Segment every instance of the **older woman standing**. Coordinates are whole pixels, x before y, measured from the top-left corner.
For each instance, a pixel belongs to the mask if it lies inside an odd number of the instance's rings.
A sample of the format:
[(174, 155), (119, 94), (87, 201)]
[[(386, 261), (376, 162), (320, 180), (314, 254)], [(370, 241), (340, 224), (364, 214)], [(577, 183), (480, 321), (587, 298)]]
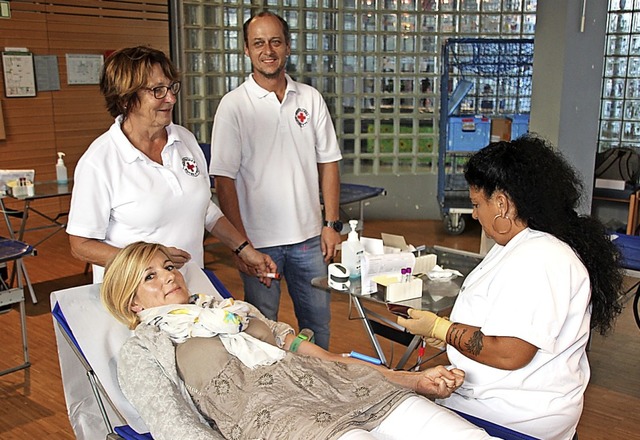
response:
[(448, 356), (452, 365), (467, 372), (465, 384), (442, 404), (490, 420), (536, 437), (549, 440), (572, 439), (582, 411), (583, 397), (590, 375), (586, 349), (592, 327), (604, 334), (621, 310), (619, 299), (622, 276), (618, 263), (619, 255), (602, 225), (595, 219), (576, 213), (582, 192), (582, 184), (575, 172), (559, 153), (541, 139), (534, 137), (524, 137), (513, 141), (490, 144), (470, 158), (464, 175), (469, 184), (474, 217), (479, 221), (485, 233), (497, 243), (465, 280), (449, 320), (425, 311), (410, 310), (411, 319), (397, 319), (410, 332), (431, 338), (430, 343), (446, 342)]
[(105, 98), (108, 111), (116, 119), (110, 129), (94, 141), (77, 164), (67, 232), (73, 255), (94, 265), (94, 283), (102, 279), (102, 268), (119, 249), (134, 241), (143, 240), (161, 242), (170, 247), (172, 257), (178, 266), (191, 259), (203, 267), (203, 241), (205, 228), (229, 247), (257, 274), (276, 271), (276, 267), (270, 258), (255, 250), (231, 224), (211, 200), (210, 184), (205, 157), (192, 133), (180, 126), (172, 123), (172, 112), (181, 86), (177, 70), (163, 52), (147, 47), (132, 47), (116, 51), (107, 58), (102, 71), (100, 89)]

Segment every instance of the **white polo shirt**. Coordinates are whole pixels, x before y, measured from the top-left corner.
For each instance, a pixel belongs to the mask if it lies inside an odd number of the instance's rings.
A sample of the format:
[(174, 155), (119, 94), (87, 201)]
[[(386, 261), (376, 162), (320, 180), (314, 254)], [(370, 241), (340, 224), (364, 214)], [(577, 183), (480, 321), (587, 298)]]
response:
[(545, 440), (570, 439), (575, 431), (583, 406), (583, 395), (589, 380), (590, 372), (586, 351), (590, 325), (590, 282), (588, 272), (573, 250), (567, 245), (549, 234), (526, 228), (505, 246), (495, 245), (480, 264), (465, 280), (451, 314), (452, 321), (480, 327), (484, 335), (517, 337), (538, 347), (537, 353), (528, 365), (513, 371), (497, 369), (477, 362), (463, 355), (450, 345), (446, 348), (451, 365), (466, 371), (465, 383), (450, 398), (440, 401), (444, 405), (494, 422)]
[(281, 104), (275, 94), (264, 89), (257, 84), (251, 75), (243, 84), (223, 97), (217, 110), (212, 131), (212, 156), (209, 174), (235, 178), (241, 216), (248, 236), (256, 248), (298, 243), (320, 234), (322, 226), (318, 169), (317, 164), (337, 161), (342, 158), (331, 118), (322, 95), (315, 88), (293, 81), (288, 75), (284, 99)]
[[(190, 253), (194, 262), (203, 267), (203, 248), (204, 228), (211, 230), (222, 214), (218, 207), (211, 201), (210, 185), (205, 156), (192, 133), (180, 126), (172, 124), (167, 127), (168, 141), (162, 152), (162, 165), (151, 160), (129, 142), (121, 129), (121, 115), (109, 130), (94, 141), (78, 162), (75, 170), (73, 191), (67, 232), (72, 235), (100, 240), (120, 248), (139, 240), (162, 243), (167, 246), (174, 246)], [(102, 269), (94, 266), (94, 283), (102, 280)]]

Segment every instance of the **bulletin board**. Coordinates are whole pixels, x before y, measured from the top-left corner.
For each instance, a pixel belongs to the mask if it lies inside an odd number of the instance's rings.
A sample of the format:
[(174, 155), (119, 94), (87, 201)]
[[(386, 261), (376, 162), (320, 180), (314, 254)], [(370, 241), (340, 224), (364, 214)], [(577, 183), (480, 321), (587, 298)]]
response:
[(36, 96), (36, 85), (33, 60), (33, 55), (29, 52), (2, 52), (2, 59), (4, 78), (5, 93), (6, 97), (31, 97)]

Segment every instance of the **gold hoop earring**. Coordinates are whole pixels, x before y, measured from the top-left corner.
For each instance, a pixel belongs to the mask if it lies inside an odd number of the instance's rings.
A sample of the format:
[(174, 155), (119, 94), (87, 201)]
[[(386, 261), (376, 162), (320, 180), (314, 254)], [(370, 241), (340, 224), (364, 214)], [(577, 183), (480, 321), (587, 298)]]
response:
[[(513, 223), (511, 219), (506, 215), (502, 216), (502, 214), (496, 214), (492, 222), (492, 227), (496, 233), (501, 234), (506, 234), (510, 232), (513, 226)], [(498, 230), (496, 227), (496, 221), (499, 219), (504, 219), (509, 221), (509, 224), (507, 229), (503, 231)]]

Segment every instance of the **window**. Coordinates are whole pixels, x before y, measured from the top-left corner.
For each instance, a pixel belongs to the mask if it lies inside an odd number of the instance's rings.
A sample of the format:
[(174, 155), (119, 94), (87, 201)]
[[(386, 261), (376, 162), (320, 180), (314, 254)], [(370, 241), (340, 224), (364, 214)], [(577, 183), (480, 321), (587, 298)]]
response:
[(605, 52), (602, 93), (601, 100), (599, 138), (599, 152), (614, 147), (626, 146), (640, 148), (640, 1), (624, 0), (609, 0), (609, 8), (606, 31)]
[(437, 165), (440, 50), (444, 38), (476, 37), (519, 38), (534, 35), (536, 0), (264, 0), (182, 0), (179, 6), (182, 18), (178, 44), (180, 67), (184, 76), (181, 106), (182, 124), (193, 131), (200, 142), (208, 142), (216, 109), (222, 96), (242, 83), (252, 68), (243, 51), (242, 24), (253, 13), (267, 8), (288, 20), (292, 34), (292, 53), (287, 71), (295, 80), (315, 86), (323, 95), (332, 115), (343, 154), (342, 173), (360, 175), (434, 173)]

